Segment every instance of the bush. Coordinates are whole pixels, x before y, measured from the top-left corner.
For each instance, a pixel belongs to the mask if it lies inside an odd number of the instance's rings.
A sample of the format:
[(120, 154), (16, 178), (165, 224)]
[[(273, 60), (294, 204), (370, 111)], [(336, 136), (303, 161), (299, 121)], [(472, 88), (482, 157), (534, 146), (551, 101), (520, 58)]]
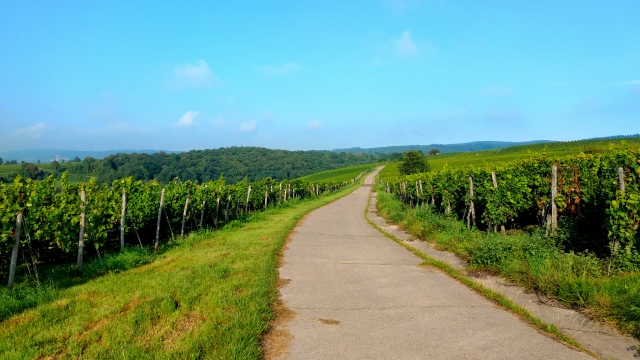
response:
[(400, 164), (399, 169), (400, 173), (404, 175), (427, 172), (431, 169), (423, 153), (419, 150), (411, 150), (403, 153), (403, 162)]

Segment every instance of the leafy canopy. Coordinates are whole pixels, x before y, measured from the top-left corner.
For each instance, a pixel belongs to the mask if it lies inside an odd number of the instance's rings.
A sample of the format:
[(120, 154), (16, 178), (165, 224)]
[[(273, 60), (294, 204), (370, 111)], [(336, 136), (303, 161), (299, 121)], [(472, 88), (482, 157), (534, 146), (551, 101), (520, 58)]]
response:
[(403, 153), (403, 162), (400, 164), (399, 169), (401, 174), (406, 175), (417, 173), (429, 172), (430, 167), (424, 154), (419, 150), (410, 150)]

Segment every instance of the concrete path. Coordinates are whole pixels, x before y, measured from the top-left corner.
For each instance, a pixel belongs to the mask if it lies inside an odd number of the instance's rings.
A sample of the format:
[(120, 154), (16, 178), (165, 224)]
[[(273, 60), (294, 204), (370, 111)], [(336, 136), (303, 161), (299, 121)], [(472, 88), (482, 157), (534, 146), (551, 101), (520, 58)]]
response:
[[(280, 276), (288, 284), (281, 288), (282, 302), (295, 314), (289, 322), (278, 326), (286, 328), (292, 337), (286, 358), (293, 359), (564, 359), (591, 359), (588, 355), (578, 352), (535, 330), (513, 315), (495, 305), (439, 271), (418, 266), (420, 259), (381, 234), (367, 223), (363, 215), (371, 187), (365, 185), (346, 197), (311, 213), (295, 228), (284, 255)], [(371, 184), (375, 173), (366, 178), (365, 184)]]

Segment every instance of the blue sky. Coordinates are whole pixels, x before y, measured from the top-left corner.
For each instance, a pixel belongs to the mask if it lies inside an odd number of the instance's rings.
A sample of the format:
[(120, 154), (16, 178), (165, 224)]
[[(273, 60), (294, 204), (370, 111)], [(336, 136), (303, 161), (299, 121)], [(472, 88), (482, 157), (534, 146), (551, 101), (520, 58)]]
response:
[(2, 1), (0, 5), (0, 150), (47, 148), (90, 150), (129, 149), (189, 150), (233, 146), (254, 146), (294, 150), (463, 142), (485, 140), (521, 141), (540, 139), (563, 140), (640, 133), (640, 1), (402, 1), (325, 1), (205, 1), (201, 2), (121, 1)]

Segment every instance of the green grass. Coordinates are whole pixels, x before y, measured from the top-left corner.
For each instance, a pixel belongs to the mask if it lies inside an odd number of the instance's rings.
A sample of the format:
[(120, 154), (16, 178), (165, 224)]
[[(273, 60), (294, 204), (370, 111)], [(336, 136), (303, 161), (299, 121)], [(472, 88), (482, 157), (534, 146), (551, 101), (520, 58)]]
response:
[[(438, 171), (446, 168), (450, 169), (479, 168), (488, 168), (537, 155), (545, 154), (549, 157), (560, 158), (578, 154), (582, 152), (605, 152), (611, 149), (620, 148), (627, 146), (640, 147), (640, 137), (622, 139), (583, 140), (566, 142), (556, 142), (508, 147), (504, 149), (445, 154), (428, 156), (428, 160), (432, 171)], [(386, 182), (401, 176), (398, 169), (399, 161), (386, 166), (380, 174), (380, 178)]]
[(347, 181), (351, 180), (355, 178), (360, 174), (364, 172), (368, 172), (372, 170), (376, 167), (376, 164), (368, 164), (364, 165), (361, 165), (344, 168), (325, 171), (305, 176), (300, 179), (313, 183), (324, 182), (340, 182)]
[(607, 261), (600, 260), (588, 253), (577, 254), (572, 252), (564, 252), (555, 240), (544, 236), (539, 229), (533, 229), (529, 232), (514, 232), (507, 235), (487, 233), (476, 230), (468, 230), (465, 223), (437, 213), (428, 206), (412, 208), (405, 205), (391, 194), (378, 191), (378, 205), (381, 215), (402, 227), (420, 239), (434, 243), (439, 249), (451, 251), (468, 260), (471, 268), (490, 271), (501, 275), (529, 289), (557, 299), (567, 306), (582, 309), (597, 319), (605, 320), (617, 326), (622, 332), (630, 334), (640, 339), (640, 273), (618, 273), (611, 276), (607, 275)]
[(177, 358), (255, 359), (261, 357), (260, 340), (273, 316), (272, 307), (277, 298), (278, 258), (285, 240), (298, 221), (310, 211), (348, 194), (357, 187), (352, 186), (330, 195), (299, 202), (293, 200), (287, 206), (252, 215), (246, 224), (215, 231), (193, 234), (166, 248), (160, 255), (147, 255), (139, 250), (105, 259), (103, 263), (94, 262), (92, 266), (112, 269), (103, 275), (60, 290), (55, 294), (37, 294), (30, 300), (41, 303), (0, 322), (0, 359), (28, 359), (52, 356), (60, 358), (124, 358), (132, 359)]

